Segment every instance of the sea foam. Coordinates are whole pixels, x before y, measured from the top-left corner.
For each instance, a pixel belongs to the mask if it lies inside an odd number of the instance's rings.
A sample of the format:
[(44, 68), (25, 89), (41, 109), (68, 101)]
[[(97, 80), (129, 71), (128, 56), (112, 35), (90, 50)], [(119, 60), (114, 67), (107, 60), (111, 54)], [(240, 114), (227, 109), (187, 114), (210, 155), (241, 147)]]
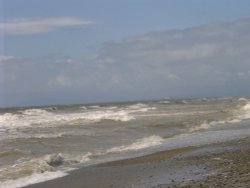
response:
[(47, 172), (40, 173), (36, 173), (32, 174), (32, 175), (17, 179), (13, 180), (9, 180), (1, 182), (0, 183), (0, 187), (3, 188), (18, 188), (33, 184), (42, 182), (50, 180), (61, 177), (66, 176), (67, 174), (66, 172), (60, 171), (51, 172), (47, 171)]
[[(92, 153), (88, 152), (82, 155), (76, 156), (68, 155), (70, 154), (57, 153), (45, 155), (41, 157), (32, 159), (24, 158), (17, 163), (13, 165), (7, 165), (1, 168), (0, 180), (0, 187), (7, 188), (13, 188), (22, 187), (27, 185), (41, 182), (53, 179), (67, 175), (67, 172), (73, 169), (71, 166), (75, 164), (88, 162)], [(16, 179), (17, 175), (21, 178)]]
[(68, 113), (53, 112), (42, 109), (28, 109), (21, 111), (18, 113), (6, 113), (0, 115), (0, 129), (4, 127), (8, 128), (8, 129), (20, 127), (25, 127), (36, 126), (36, 127), (43, 126), (41, 127), (59, 126), (63, 124), (61, 123), (66, 123), (73, 124), (77, 121), (81, 121), (87, 123), (99, 122), (103, 120), (108, 120), (126, 122), (135, 119), (135, 113), (145, 112), (149, 110), (153, 110), (154, 108), (148, 106), (143, 104), (138, 103), (134, 105), (129, 105), (125, 107), (119, 108), (114, 106), (108, 107), (97, 108), (94, 110), (87, 110), (82, 111), (81, 108), (79, 111)]
[(154, 135), (152, 136), (146, 137), (136, 140), (135, 141), (135, 142), (129, 145), (125, 145), (111, 148), (107, 150), (107, 153), (121, 152), (126, 151), (138, 150), (143, 149), (154, 146), (160, 145), (164, 140), (164, 139), (159, 136)]
[(245, 120), (250, 119), (250, 104), (249, 100), (248, 100), (244, 98), (240, 98), (239, 101), (245, 101), (246, 103), (238, 109), (235, 109), (234, 113), (235, 115), (224, 120), (216, 121), (207, 122), (206, 120), (198, 126), (192, 127), (189, 130), (189, 132), (192, 132), (201, 130), (208, 129), (214, 126), (219, 125), (229, 124), (238, 123)]

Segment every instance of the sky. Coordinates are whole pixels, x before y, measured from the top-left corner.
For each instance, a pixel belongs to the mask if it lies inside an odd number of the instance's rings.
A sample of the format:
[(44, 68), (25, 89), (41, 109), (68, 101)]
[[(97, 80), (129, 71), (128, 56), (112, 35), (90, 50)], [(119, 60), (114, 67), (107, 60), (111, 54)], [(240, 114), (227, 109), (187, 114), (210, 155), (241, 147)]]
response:
[(104, 0), (0, 0), (0, 107), (90, 103), (99, 102), (144, 100), (170, 98), (217, 97), (224, 96), (250, 96), (250, 0)]

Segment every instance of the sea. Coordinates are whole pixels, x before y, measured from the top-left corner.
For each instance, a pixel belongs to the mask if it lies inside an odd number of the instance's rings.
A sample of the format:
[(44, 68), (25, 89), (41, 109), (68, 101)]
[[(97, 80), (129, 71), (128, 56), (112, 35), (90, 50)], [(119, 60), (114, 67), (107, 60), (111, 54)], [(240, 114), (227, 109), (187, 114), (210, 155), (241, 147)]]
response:
[(76, 105), (61, 105), (34, 107), (4, 108), (0, 108), (0, 188), (16, 188), (65, 176), (73, 170), (96, 164), (143, 155), (157, 151), (166, 150), (190, 146), (198, 146), (248, 137), (250, 136), (250, 97), (241, 98), (237, 97), (225, 97), (221, 98), (205, 98), (180, 100), (170, 99), (147, 101), (116, 103)]

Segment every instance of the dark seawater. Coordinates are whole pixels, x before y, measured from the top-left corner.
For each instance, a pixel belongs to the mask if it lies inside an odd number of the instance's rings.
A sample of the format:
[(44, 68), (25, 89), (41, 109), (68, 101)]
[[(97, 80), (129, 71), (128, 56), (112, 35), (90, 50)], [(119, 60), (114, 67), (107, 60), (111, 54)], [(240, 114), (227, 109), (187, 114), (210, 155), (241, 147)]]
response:
[(250, 98), (231, 98), (226, 98), (177, 100), (169, 100), (127, 103), (120, 103), (89, 105), (50, 106), (45, 107), (0, 109), (0, 187), (21, 187), (30, 184), (48, 180), (66, 175), (71, 170), (88, 165), (145, 154), (150, 152), (187, 146), (194, 146), (245, 137), (250, 135)]

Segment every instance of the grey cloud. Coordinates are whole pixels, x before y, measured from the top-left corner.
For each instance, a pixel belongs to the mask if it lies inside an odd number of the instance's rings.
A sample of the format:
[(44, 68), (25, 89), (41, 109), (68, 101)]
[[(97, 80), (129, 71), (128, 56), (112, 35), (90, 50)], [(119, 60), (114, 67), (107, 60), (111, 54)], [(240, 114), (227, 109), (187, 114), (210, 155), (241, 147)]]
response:
[[(56, 103), (75, 102), (103, 101), (110, 100), (126, 100), (169, 97), (185, 97), (233, 95), (250, 95), (250, 90), (249, 86), (250, 80), (250, 19), (244, 19), (229, 23), (211, 23), (206, 25), (180, 30), (161, 31), (148, 33), (142, 35), (131, 37), (119, 42), (110, 42), (104, 43), (99, 52), (88, 57), (78, 60), (68, 57), (50, 57), (41, 59), (23, 60), (12, 60), (2, 64), (5, 75), (4, 87), (6, 92), (13, 93), (22, 91), (22, 97), (27, 97), (26, 92), (30, 95), (35, 91), (39, 91)], [(38, 93), (36, 101), (40, 100)], [(6, 94), (6, 101), (10, 100)]]

